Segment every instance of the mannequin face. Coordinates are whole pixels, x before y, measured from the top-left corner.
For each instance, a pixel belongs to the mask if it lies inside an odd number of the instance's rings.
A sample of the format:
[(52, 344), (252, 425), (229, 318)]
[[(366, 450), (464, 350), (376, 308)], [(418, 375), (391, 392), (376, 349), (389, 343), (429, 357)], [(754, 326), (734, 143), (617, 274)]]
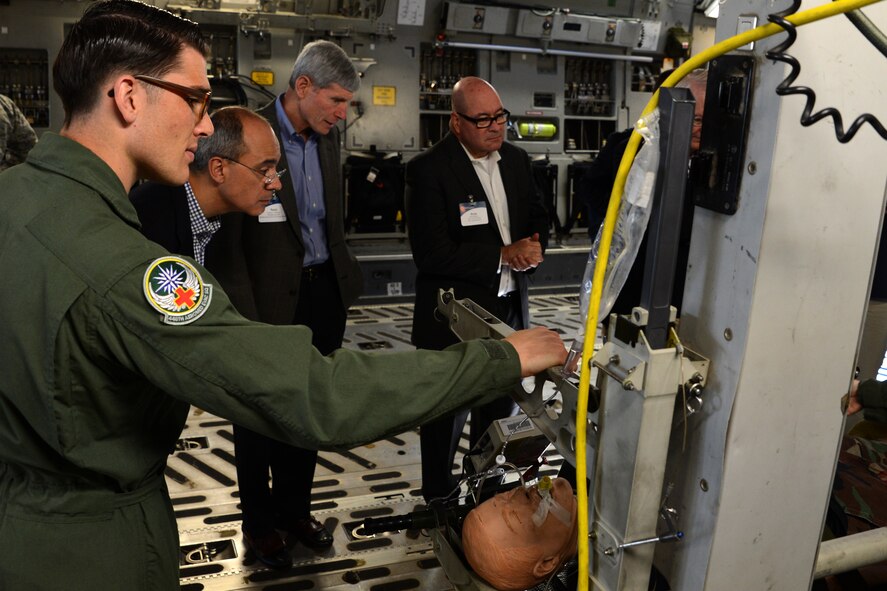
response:
[(542, 499), (535, 486), (527, 488), (519, 487), (498, 495), (482, 503), (468, 514), (463, 525), (463, 545), (466, 558), (476, 573), (500, 591), (518, 591), (534, 586), (546, 578), (576, 553), (577, 530), (576, 504), (572, 488), (566, 480), (558, 478), (552, 480), (552, 495), (555, 501), (572, 516), (568, 525), (549, 512), (541, 526), (536, 526), (532, 518)]

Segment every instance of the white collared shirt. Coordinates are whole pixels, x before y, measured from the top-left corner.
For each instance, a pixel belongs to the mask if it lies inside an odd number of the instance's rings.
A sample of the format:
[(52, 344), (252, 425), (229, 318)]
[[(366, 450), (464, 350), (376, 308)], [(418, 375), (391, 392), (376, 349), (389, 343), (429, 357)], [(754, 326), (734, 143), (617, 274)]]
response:
[[(464, 145), (462, 146), (470, 160), (487, 197), (504, 245), (511, 245), (510, 222), (507, 199), (498, 163), (502, 156), (496, 150), (481, 158), (474, 158)], [(500, 254), (500, 261), (498, 271), (500, 275), (498, 295), (502, 296), (517, 289), (517, 283), (510, 266), (503, 263)]]

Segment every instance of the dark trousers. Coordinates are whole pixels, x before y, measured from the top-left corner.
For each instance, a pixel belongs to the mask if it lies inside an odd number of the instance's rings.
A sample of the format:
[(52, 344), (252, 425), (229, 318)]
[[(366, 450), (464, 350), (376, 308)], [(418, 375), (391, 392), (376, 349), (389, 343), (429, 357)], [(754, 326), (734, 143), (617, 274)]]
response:
[[(289, 530), (291, 522), (310, 516), (311, 492), (316, 464), (317, 451), (295, 447), (235, 425), (234, 439), (237, 473), (243, 517), (243, 529), (254, 536), (269, 535), (276, 528)], [(337, 282), (332, 265), (328, 264), (303, 272), (296, 314), (293, 323), (308, 326), (313, 332), (312, 345), (325, 355), (341, 347), (347, 314), (342, 305)], [(293, 359), (292, 363), (300, 363), (299, 359)], [(272, 481), (269, 487), (269, 469)]]
[[(452, 469), (458, 445), (469, 411), (463, 411), (452, 415), (444, 416), (424, 424), (420, 428), (420, 443), (422, 478), (422, 493), (426, 502), (436, 498), (445, 497), (451, 493), (458, 483), (458, 479), (452, 475)], [(470, 409), (471, 422), (469, 429), (469, 450), (475, 446), (493, 421), (511, 416), (516, 412), (517, 406), (509, 395)], [(523, 328), (520, 296), (516, 294), (498, 299), (497, 309), (489, 311), (514, 329)]]

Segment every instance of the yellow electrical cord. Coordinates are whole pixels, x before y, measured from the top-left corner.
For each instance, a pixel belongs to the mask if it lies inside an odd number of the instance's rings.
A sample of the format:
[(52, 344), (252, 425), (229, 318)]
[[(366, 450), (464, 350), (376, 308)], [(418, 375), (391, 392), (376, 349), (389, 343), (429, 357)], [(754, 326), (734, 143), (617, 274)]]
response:
[[(576, 461), (578, 532), (578, 556), (579, 566), (578, 591), (587, 591), (589, 575), (589, 545), (588, 500), (586, 458), (586, 433), (590, 371), (607, 261), (627, 175), (639, 147), (641, 137), (635, 129), (630, 137), (618, 170), (611, 194), (601, 236), (598, 259), (595, 264), (590, 300), (586, 318), (585, 337), (582, 353), (576, 417)], [(691, 71), (728, 52), (748, 44), (785, 31), (781, 26), (769, 23), (720, 42), (688, 60), (674, 71), (661, 86), (668, 88), (672, 87)], [(880, 2), (882, 0), (837, 0), (827, 4), (787, 16), (787, 20), (796, 26), (800, 26)], [(641, 115), (642, 120), (658, 106), (659, 91), (656, 90)]]

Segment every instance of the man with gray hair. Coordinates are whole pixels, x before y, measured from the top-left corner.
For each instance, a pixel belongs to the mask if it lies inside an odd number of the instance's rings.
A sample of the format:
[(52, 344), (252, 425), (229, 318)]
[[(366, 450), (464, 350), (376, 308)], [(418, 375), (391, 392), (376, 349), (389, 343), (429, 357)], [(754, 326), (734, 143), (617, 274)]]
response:
[(215, 112), (211, 117), (215, 134), (200, 139), (193, 161), (189, 166), (189, 179), (184, 185), (172, 186), (156, 182), (143, 183), (132, 190), (130, 198), (138, 213), (143, 235), (174, 253), (191, 257), (205, 265), (205, 254), (213, 234), (220, 228), (220, 214), (236, 211), (252, 216), (260, 215), (272, 200), (273, 192), (281, 187), (280, 178), (285, 171), (276, 169), (280, 156), (279, 144), (268, 120), (243, 107), (226, 107)]
[[(359, 85), (359, 77), (348, 55), (334, 43), (320, 40), (306, 44), (295, 61), (286, 91), (258, 112), (269, 120), (280, 140), (283, 156), (277, 169), (287, 168), (292, 172), (275, 199), (258, 218), (236, 213), (225, 217), (207, 263), (240, 313), (252, 320), (279, 325), (305, 325), (312, 329), (312, 343), (324, 356), (341, 347), (348, 308), (362, 292), (362, 272), (344, 241), (340, 151), (338, 122), (345, 119), (347, 107)], [(235, 424), (234, 438), (245, 542), (259, 561), (273, 568), (287, 568), (292, 562), (290, 551), (278, 531), (288, 532), (290, 542), (298, 541), (315, 550), (331, 547), (334, 539), (324, 525), (310, 515), (310, 502), (317, 452), (288, 445)], [(269, 487), (269, 469), (273, 479)]]

